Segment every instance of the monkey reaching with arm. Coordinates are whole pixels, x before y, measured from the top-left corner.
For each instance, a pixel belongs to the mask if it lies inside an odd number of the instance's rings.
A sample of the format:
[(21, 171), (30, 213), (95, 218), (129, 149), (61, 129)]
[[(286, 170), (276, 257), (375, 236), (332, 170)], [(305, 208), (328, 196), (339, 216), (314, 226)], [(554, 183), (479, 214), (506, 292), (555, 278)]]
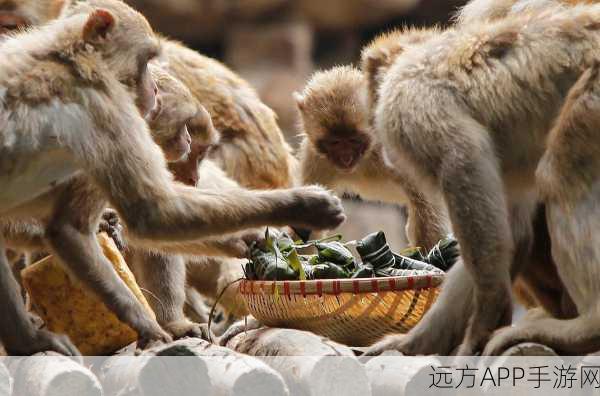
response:
[[(304, 227), (327, 228), (344, 220), (339, 201), (319, 188), (261, 192), (212, 193), (173, 183), (160, 150), (154, 143), (140, 114), (148, 114), (155, 106), (154, 85), (147, 72), (147, 63), (159, 50), (158, 43), (145, 19), (121, 2), (108, 0), (93, 0), (74, 4), (60, 20), (5, 40), (0, 46), (0, 180), (5, 187), (0, 195), (0, 216), (8, 219), (23, 216), (47, 218), (46, 236), (53, 252), (123, 320), (134, 328), (142, 339), (153, 340), (168, 338), (156, 323), (150, 319), (102, 256), (95, 235), (98, 220), (105, 206), (104, 196), (119, 213), (132, 233), (145, 240), (193, 240), (256, 226), (294, 224)], [(34, 328), (28, 319), (4, 253), (1, 248), (0, 314), (7, 319), (0, 329), (0, 337), (9, 353), (20, 354), (52, 349), (65, 353), (76, 353), (74, 347), (64, 338)], [(61, 183), (78, 173), (77, 181)]]

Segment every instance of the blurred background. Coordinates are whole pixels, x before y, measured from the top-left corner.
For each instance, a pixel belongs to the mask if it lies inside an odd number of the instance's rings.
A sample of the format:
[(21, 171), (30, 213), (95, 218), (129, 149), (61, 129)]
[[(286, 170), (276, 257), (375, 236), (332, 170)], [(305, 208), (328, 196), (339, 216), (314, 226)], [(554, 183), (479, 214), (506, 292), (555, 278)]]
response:
[[(448, 25), (455, 11), (467, 0), (167, 0), (127, 0), (148, 18), (156, 30), (224, 63), (252, 84), (264, 102), (277, 113), (281, 129), (292, 146), (296, 147), (298, 142), (296, 125), (298, 116), (292, 97), (293, 92), (302, 89), (310, 75), (316, 70), (342, 64), (356, 64), (362, 47), (378, 33), (402, 26)], [(349, 219), (341, 231), (347, 241), (381, 229), (385, 231), (391, 245), (398, 250), (406, 245), (404, 230), (405, 212), (402, 208), (374, 203), (367, 203), (348, 196), (345, 203)]]

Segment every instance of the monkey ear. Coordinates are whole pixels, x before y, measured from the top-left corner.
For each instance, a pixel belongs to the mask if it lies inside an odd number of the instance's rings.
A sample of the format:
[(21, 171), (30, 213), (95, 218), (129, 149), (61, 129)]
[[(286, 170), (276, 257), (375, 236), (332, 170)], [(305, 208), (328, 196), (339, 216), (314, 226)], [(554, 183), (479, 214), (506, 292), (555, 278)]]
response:
[(83, 30), (83, 38), (85, 42), (92, 43), (99, 43), (106, 39), (107, 36), (114, 27), (115, 23), (115, 20), (113, 16), (109, 11), (102, 9), (98, 9), (90, 14)]
[(304, 99), (304, 98), (301, 93), (295, 92), (293, 94), (294, 101), (295, 101), (297, 106), (300, 111), (304, 111), (305, 106)]

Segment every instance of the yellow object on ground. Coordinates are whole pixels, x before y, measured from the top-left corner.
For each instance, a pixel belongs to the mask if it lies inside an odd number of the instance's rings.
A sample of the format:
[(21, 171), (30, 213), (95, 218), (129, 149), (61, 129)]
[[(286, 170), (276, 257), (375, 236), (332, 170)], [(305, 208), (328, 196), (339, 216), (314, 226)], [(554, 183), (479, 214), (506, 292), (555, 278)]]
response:
[[(48, 330), (58, 333), (67, 334), (83, 355), (106, 355), (126, 346), (137, 340), (137, 333), (127, 325), (121, 322), (117, 318), (96, 295), (85, 289), (76, 278), (71, 275), (57, 258), (50, 256), (28, 267), (22, 271), (23, 284), (31, 299), (32, 308), (44, 321)], [(132, 291), (139, 301), (155, 316), (143, 295), (125, 261), (112, 240), (106, 234), (102, 233), (97, 237), (105, 255), (112, 264), (119, 276)]]

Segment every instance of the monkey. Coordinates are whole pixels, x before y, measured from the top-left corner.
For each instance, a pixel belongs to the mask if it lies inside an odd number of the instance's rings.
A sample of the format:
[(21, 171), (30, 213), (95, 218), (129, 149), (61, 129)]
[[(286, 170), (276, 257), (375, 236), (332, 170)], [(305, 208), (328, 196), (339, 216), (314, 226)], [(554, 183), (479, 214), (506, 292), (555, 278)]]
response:
[(349, 66), (342, 66), (315, 73), (306, 85), (303, 92), (295, 95), (300, 115), (300, 124), (303, 138), (299, 152), (299, 158), (302, 182), (306, 184), (320, 184), (340, 192), (352, 192), (358, 194), (365, 199), (375, 200), (396, 204), (408, 204), (409, 217), (406, 228), (409, 241), (414, 246), (430, 249), (441, 239), (447, 235), (448, 228), (443, 206), (432, 197), (426, 197), (420, 194), (415, 186), (411, 185), (401, 171), (386, 166), (381, 155), (383, 147), (372, 140), (370, 131), (372, 126), (369, 114), (367, 82), (363, 73), (359, 70)]
[(224, 170), (228, 176), (245, 188), (260, 189), (286, 188), (297, 184), (294, 178), (296, 161), (291, 148), (285, 140), (276, 120), (274, 112), (260, 101), (259, 97), (250, 85), (225, 66), (217, 61), (202, 55), (174, 41), (163, 38), (161, 42), (162, 52), (160, 58), (164, 68), (186, 85), (198, 102), (205, 107), (211, 116), (215, 127), (221, 134), (220, 143), (209, 152), (208, 157)]
[(12, 32), (32, 26), (37, 26), (48, 22), (58, 17), (69, 0), (0, 0), (0, 36)]
[[(117, 0), (92, 0), (87, 2), (75, 2), (57, 21), (7, 38), (0, 46), (0, 142), (0, 179), (5, 189), (0, 196), (0, 216), (10, 219), (22, 216), (48, 218), (45, 234), (52, 251), (125, 322), (133, 326), (143, 340), (168, 340), (168, 335), (148, 317), (102, 256), (94, 233), (106, 199), (118, 212), (131, 232), (143, 240), (192, 240), (258, 226), (294, 224), (305, 227), (326, 228), (344, 221), (344, 215), (339, 200), (320, 188), (312, 187), (264, 192), (210, 193), (175, 183), (167, 170), (164, 155), (152, 140), (144, 118), (156, 107), (155, 86), (147, 70), (147, 64), (160, 50), (159, 44), (145, 18)], [(51, 350), (76, 355), (76, 350), (66, 337), (33, 328), (27, 317), (4, 253), (4, 237), (0, 241), (1, 312), (10, 325), (0, 326), (0, 338), (10, 354), (22, 354)]]
[[(185, 47), (180, 43), (162, 38), (163, 51), (159, 59), (167, 71), (174, 75), (188, 87), (197, 101), (206, 108), (220, 137), (218, 143), (211, 146), (204, 157), (211, 162), (206, 165), (201, 165), (199, 170), (207, 176), (201, 177), (200, 188), (210, 179), (218, 181), (214, 188), (235, 188), (266, 189), (287, 188), (298, 184), (297, 175), (298, 164), (278, 125), (274, 112), (263, 103), (250, 85), (223, 64)], [(188, 295), (192, 295), (194, 288), (214, 299), (213, 291), (220, 292), (221, 286), (214, 288), (215, 284), (224, 285), (230, 280), (238, 279), (242, 274), (235, 258), (219, 256), (203, 257), (194, 255), (187, 263), (187, 277), (193, 289), (188, 287)], [(175, 178), (185, 183), (190, 183), (194, 177), (195, 164), (188, 162), (171, 163), (170, 168), (175, 171)], [(229, 291), (221, 301), (227, 312), (235, 315), (241, 302), (237, 299), (228, 298)], [(218, 271), (213, 270), (216, 262), (220, 262)]]
[[(554, 259), (560, 276), (577, 309), (578, 317), (568, 320), (545, 318), (543, 330), (531, 324), (516, 325), (515, 330), (500, 330), (484, 350), (484, 354), (496, 354), (520, 339), (536, 340), (567, 353), (584, 353), (599, 348), (589, 325), (596, 324), (593, 275), (594, 256), (573, 263), (574, 254), (594, 254), (589, 234), (574, 242), (567, 226), (593, 227), (591, 206), (584, 218), (567, 216), (564, 204), (572, 202), (579, 211), (585, 211), (584, 200), (589, 198), (595, 163), (587, 156), (595, 142), (581, 125), (571, 125), (570, 98), (579, 94), (577, 116), (589, 119), (595, 113), (582, 114), (583, 107), (593, 105), (593, 70), (599, 54), (596, 49), (600, 6), (578, 6), (566, 9), (559, 8), (449, 30), (425, 44), (398, 57), (383, 79), (375, 112), (376, 137), (385, 145), (385, 160), (392, 166), (408, 170), (423, 191), (443, 194), (455, 234), (460, 242), (463, 263), (449, 272), (441, 297), (409, 335), (391, 337), (374, 346), (368, 353), (373, 355), (390, 348), (410, 354), (447, 353), (452, 339), (461, 333), (460, 325), (447, 325), (461, 321), (464, 312), (472, 312), (459, 354), (472, 354), (484, 346), (494, 330), (508, 323), (511, 311), (510, 294), (510, 263), (522, 224), (529, 225), (539, 202), (544, 203)], [(549, 182), (555, 174), (566, 175), (570, 170), (578, 178), (571, 157), (590, 167), (587, 190)], [(571, 136), (576, 129), (589, 138), (589, 150), (570, 144), (563, 136)], [(563, 144), (560, 149), (545, 143), (554, 136)], [(557, 161), (561, 153), (569, 153), (562, 163)], [(577, 92), (586, 77), (586, 85)], [(463, 302), (458, 313), (457, 301)], [(444, 323), (443, 332), (436, 327)], [(527, 66), (520, 62), (528, 58)]]
[(515, 15), (528, 12), (542, 11), (545, 9), (558, 6), (571, 6), (581, 4), (590, 4), (597, 3), (599, 0), (472, 0), (460, 9), (454, 17), (455, 23), (459, 25), (465, 25), (471, 23), (477, 23), (483, 20), (490, 20), (503, 18), (509, 15)]

